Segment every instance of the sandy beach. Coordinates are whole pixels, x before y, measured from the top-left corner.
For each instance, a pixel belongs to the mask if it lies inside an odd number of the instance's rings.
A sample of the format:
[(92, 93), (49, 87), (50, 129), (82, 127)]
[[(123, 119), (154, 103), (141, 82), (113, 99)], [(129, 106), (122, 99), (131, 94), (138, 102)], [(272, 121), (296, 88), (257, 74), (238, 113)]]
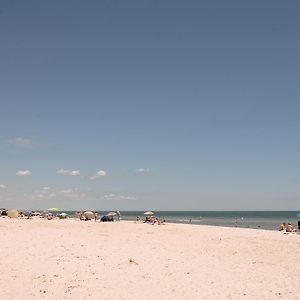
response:
[(173, 224), (157, 225), (129, 222), (100, 223), (74, 220), (12, 219), (0, 218), (1, 250), (0, 275), (1, 299), (176, 299), (300, 299), (300, 235), (261, 230)]

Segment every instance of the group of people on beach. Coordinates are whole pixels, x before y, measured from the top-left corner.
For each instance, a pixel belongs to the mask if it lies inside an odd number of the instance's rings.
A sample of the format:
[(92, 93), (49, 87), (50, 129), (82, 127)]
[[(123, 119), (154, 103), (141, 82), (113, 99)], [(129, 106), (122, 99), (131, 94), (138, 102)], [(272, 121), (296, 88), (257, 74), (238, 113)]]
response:
[[(158, 217), (152, 216), (146, 216), (145, 221), (144, 219), (143, 223), (147, 223), (153, 225), (157, 224), (158, 225), (164, 225), (166, 221), (164, 218), (161, 221)], [(136, 222), (142, 222), (141, 218), (138, 216), (137, 215)]]
[[(286, 232), (297, 232), (297, 229), (293, 227), (293, 226), (291, 222), (288, 222), (287, 226), (285, 222), (284, 221), (281, 225), (280, 223), (279, 230), (279, 231)], [(300, 219), (298, 222), (298, 231), (300, 231)]]

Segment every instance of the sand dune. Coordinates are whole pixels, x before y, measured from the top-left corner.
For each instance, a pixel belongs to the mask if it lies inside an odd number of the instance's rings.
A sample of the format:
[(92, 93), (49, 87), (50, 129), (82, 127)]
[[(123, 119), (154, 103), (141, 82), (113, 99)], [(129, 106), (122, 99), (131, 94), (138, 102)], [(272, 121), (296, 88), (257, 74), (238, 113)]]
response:
[(59, 220), (49, 221), (41, 219), (8, 219), (0, 218), (1, 250), (0, 275), (1, 299), (169, 299), (300, 299), (300, 235), (260, 230), (189, 225), (170, 224), (155, 226), (141, 223), (125, 222), (105, 223), (85, 222), (74, 220)]

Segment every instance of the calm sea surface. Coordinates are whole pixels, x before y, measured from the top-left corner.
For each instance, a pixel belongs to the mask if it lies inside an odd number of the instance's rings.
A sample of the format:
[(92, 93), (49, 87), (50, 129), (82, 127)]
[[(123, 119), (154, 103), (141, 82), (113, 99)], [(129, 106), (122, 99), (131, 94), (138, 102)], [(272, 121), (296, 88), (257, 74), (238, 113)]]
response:
[[(291, 222), (296, 228), (299, 218), (297, 217), (298, 211), (154, 211), (155, 215), (165, 219), (167, 222), (178, 223), (190, 223), (198, 225), (209, 225), (230, 227), (259, 228), (273, 230), (277, 230), (279, 226), (282, 222)], [(137, 216), (144, 218), (144, 211), (121, 211), (121, 220), (135, 220)], [(66, 212), (71, 216), (75, 216), (75, 212)], [(103, 211), (99, 211), (100, 216), (108, 212)]]

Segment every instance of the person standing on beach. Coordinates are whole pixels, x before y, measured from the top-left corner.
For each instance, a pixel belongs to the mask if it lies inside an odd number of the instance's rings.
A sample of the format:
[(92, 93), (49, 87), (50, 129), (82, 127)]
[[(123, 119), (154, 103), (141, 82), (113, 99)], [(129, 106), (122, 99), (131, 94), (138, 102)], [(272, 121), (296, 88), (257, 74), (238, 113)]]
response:
[(98, 217), (98, 213), (96, 212), (95, 211), (94, 216), (95, 222), (97, 222)]

